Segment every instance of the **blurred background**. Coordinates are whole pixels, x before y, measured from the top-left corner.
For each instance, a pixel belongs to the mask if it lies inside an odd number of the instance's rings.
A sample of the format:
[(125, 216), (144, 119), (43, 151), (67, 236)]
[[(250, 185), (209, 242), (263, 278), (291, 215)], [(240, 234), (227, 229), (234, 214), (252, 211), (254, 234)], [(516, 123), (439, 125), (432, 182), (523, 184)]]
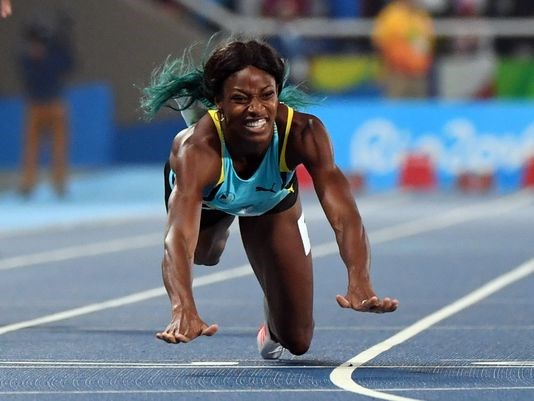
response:
[[(12, 0), (13, 15), (0, 20), (0, 195), (5, 205), (45, 198), (66, 200), (116, 194), (160, 199), (160, 169), (167, 157), (173, 136), (185, 125), (179, 113), (165, 109), (153, 122), (144, 121), (139, 106), (140, 90), (149, 83), (151, 72), (170, 55), (177, 56), (193, 43), (204, 43), (216, 32), (240, 32), (267, 39), (291, 62), (290, 80), (323, 100), (309, 110), (324, 120), (331, 134), (338, 164), (347, 174), (355, 190), (376, 191), (404, 188), (425, 190), (494, 191), (514, 191), (534, 184), (534, 4), (532, 0), (130, 0), (85, 1), (81, 0)], [(32, 166), (27, 136), (28, 112), (36, 101), (31, 98), (52, 92), (60, 100), (65, 119), (65, 162), (53, 161), (62, 150), (52, 140), (56, 134), (43, 134), (37, 144), (38, 160)], [(31, 46), (37, 40), (55, 56), (44, 73), (31, 66), (29, 58), (41, 51)], [(299, 171), (304, 187), (310, 183), (304, 171)], [(96, 178), (91, 185), (83, 187), (78, 183)], [(140, 186), (152, 195), (141, 194)]]

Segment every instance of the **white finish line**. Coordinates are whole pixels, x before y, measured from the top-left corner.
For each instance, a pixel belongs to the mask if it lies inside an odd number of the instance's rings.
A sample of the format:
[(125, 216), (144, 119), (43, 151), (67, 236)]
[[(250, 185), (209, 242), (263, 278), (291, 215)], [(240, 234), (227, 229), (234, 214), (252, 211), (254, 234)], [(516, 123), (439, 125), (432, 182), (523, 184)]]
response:
[(389, 349), (406, 341), (437, 323), (449, 317), (521, 279), (526, 277), (534, 272), (534, 258), (533, 258), (512, 270), (492, 280), (478, 289), (409, 326), (393, 336), (377, 344), (352, 358), (333, 371), (330, 376), (331, 381), (337, 386), (348, 391), (380, 399), (392, 401), (417, 401), (417, 399), (409, 398), (390, 394), (366, 388), (356, 383), (352, 378), (352, 374), (358, 368)]

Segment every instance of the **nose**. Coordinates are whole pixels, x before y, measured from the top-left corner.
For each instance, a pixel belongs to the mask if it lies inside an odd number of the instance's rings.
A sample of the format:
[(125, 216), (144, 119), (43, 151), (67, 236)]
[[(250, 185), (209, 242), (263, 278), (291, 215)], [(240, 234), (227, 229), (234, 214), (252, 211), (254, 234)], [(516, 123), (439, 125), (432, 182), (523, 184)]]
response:
[(248, 108), (250, 112), (257, 112), (261, 110), (263, 106), (263, 104), (255, 97), (253, 97), (250, 102)]

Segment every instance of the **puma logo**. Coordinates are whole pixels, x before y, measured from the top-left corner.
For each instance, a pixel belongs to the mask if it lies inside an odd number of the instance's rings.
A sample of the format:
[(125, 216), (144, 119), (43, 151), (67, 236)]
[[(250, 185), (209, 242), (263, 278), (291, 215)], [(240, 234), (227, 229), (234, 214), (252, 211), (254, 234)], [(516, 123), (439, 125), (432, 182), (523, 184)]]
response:
[(260, 186), (256, 186), (256, 192), (269, 192), (276, 193), (275, 188), (276, 184), (274, 182), (269, 190), (269, 188), (265, 188)]

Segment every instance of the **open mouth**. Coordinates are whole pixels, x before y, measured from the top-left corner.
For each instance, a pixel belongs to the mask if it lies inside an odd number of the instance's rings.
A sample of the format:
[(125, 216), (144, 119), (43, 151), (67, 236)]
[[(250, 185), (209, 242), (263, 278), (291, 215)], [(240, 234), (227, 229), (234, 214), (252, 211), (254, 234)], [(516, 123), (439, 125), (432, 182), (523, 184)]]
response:
[(262, 130), (266, 127), (267, 123), (267, 121), (264, 117), (259, 119), (249, 120), (245, 121), (245, 124), (244, 124), (247, 129), (256, 131), (257, 130)]

